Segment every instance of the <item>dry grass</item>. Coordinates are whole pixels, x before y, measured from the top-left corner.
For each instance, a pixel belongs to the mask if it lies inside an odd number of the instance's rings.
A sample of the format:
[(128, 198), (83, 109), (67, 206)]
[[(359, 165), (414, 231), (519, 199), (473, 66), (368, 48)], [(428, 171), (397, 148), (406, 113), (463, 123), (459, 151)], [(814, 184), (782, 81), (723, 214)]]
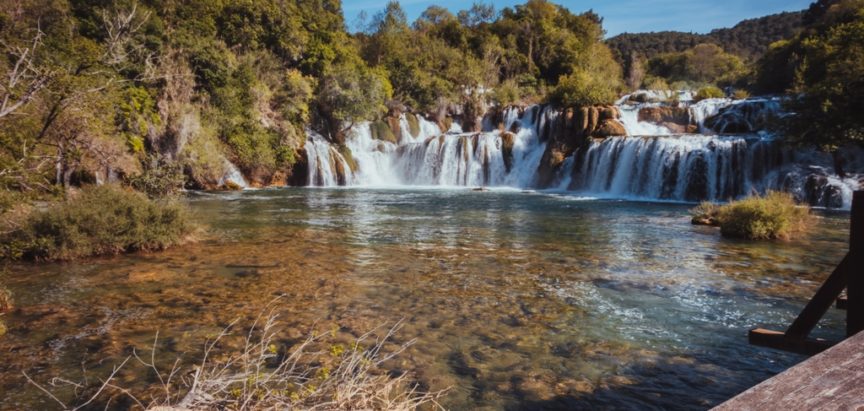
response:
[[(103, 397), (122, 395), (129, 397), (139, 409), (155, 410), (412, 410), (422, 406), (438, 408), (437, 400), (444, 392), (428, 393), (419, 392), (406, 373), (394, 378), (380, 366), (412, 344), (413, 340), (390, 352), (385, 352), (384, 345), (399, 328), (398, 324), (384, 332), (379, 328), (359, 337), (350, 348), (332, 345), (327, 351), (314, 350), (327, 334), (310, 336), (289, 352), (281, 352), (277, 344), (278, 318), (272, 310), (257, 319), (246, 336), (242, 350), (232, 354), (216, 353), (220, 342), (230, 337), (235, 324), (229, 325), (217, 338), (205, 343), (202, 362), (190, 369), (179, 366), (179, 358), (167, 373), (156, 366), (158, 334), (153, 349), (146, 358), (136, 353), (126, 358), (92, 394), (75, 406), (70, 406), (60, 400), (48, 389), (28, 379), (66, 409), (75, 410), (106, 401)], [(147, 399), (113, 383), (118, 372), (131, 361), (156, 374), (158, 390)], [(80, 384), (56, 378), (49, 385), (56, 387), (72, 385), (77, 390), (84, 391)]]

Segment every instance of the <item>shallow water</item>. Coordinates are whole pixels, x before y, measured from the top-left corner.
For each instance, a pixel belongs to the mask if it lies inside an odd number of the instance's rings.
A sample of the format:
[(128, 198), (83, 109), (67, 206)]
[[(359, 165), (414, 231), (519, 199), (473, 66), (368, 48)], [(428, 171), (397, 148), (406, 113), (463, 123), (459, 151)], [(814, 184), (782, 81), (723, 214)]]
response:
[[(22, 369), (41, 383), (58, 374), (71, 379), (101, 376), (134, 349), (149, 350), (158, 329), (161, 352), (174, 355), (199, 351), (202, 343), (235, 318), (252, 318), (278, 294), (286, 345), (315, 329), (333, 330), (346, 341), (374, 327), (405, 319), (395, 344), (417, 338), (417, 343), (386, 366), (395, 371), (409, 371), (424, 388), (436, 390), (451, 387), (441, 404), (452, 409), (624, 408), (705, 409), (804, 359), (798, 356), (747, 345), (746, 330), (756, 326), (781, 329), (788, 324), (847, 250), (848, 214), (820, 214), (816, 228), (806, 239), (790, 242), (748, 242), (723, 239), (715, 229), (689, 225), (688, 205), (577, 199), (558, 194), (510, 191), (329, 189), (280, 189), (218, 194), (194, 193), (188, 198), (195, 215), (212, 228), (202, 242), (162, 252), (61, 264), (8, 266), (0, 278), (13, 292), (18, 310), (4, 317), (11, 330), (0, 341), (4, 359), (0, 367), (0, 409), (49, 409), (54, 405), (23, 381)], [(843, 314), (831, 311), (816, 333), (827, 336), (841, 335)], [(126, 381), (153, 378), (131, 372), (120, 375)]]

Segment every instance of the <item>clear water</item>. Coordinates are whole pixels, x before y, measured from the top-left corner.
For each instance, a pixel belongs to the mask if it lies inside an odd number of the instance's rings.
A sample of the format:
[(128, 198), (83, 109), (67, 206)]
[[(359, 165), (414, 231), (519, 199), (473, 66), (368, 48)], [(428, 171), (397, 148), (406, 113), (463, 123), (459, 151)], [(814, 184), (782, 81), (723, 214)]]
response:
[[(277, 189), (218, 194), (191, 194), (188, 200), (196, 216), (213, 228), (201, 242), (167, 251), (62, 264), (8, 266), (0, 279), (14, 292), (17, 310), (4, 318), (11, 329), (0, 341), (0, 409), (51, 409), (52, 403), (23, 381), (22, 369), (42, 383), (56, 375), (73, 378), (101, 376), (133, 349), (148, 350), (158, 329), (165, 361), (183, 353), (192, 358), (203, 342), (235, 318), (253, 318), (276, 295), (287, 295), (279, 302), (286, 346), (312, 330), (336, 330), (345, 341), (376, 326), (406, 320), (395, 343), (417, 338), (417, 343), (386, 367), (409, 372), (427, 390), (451, 387), (441, 405), (453, 409), (571, 409), (575, 408), (706, 409), (800, 361), (802, 357), (747, 345), (746, 330), (756, 326), (780, 329), (787, 326), (847, 250), (848, 213), (822, 214), (810, 236), (794, 242), (748, 242), (723, 239), (715, 229), (690, 225), (687, 205), (580, 199), (563, 195), (515, 191), (324, 189)], [(817, 332), (828, 337), (843, 333), (843, 313), (831, 311)], [(121, 382), (152, 380), (141, 369), (120, 373)]]

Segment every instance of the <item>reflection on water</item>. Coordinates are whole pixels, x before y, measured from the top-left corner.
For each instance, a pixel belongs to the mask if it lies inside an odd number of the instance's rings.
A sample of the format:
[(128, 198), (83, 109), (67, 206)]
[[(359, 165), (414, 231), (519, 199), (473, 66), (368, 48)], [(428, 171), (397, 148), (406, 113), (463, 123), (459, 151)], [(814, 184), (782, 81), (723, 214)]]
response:
[[(281, 318), (286, 329), (283, 342), (288, 345), (314, 329), (338, 329), (337, 338), (348, 340), (369, 329), (404, 318), (406, 322), (395, 343), (417, 338), (419, 342), (387, 366), (395, 371), (410, 370), (425, 389), (451, 388), (442, 405), (457, 409), (516, 409), (608, 407), (701, 409), (713, 405), (803, 359), (798, 356), (747, 346), (746, 330), (758, 325), (780, 328), (788, 324), (846, 251), (848, 214), (821, 215), (819, 225), (807, 239), (794, 242), (753, 243), (722, 239), (714, 229), (690, 226), (686, 205), (587, 201), (543, 193), (446, 191), (288, 189), (189, 195), (195, 214), (213, 229), (207, 241), (157, 254), (126, 256), (75, 263), (9, 266), (1, 279), (13, 292), (19, 309), (6, 317), (10, 333), (0, 341), (5, 360), (0, 365), (1, 409), (52, 407), (48, 401), (22, 382), (21, 369), (43, 382), (53, 375), (79, 377), (84, 367), (91, 378), (134, 350), (149, 349), (157, 329), (166, 358), (199, 351), (203, 341), (236, 318), (252, 318), (275, 296), (284, 294)], [(831, 336), (843, 332), (842, 314), (831, 313), (817, 332)], [(147, 381), (147, 377), (130, 371), (120, 376), (127, 381)]]

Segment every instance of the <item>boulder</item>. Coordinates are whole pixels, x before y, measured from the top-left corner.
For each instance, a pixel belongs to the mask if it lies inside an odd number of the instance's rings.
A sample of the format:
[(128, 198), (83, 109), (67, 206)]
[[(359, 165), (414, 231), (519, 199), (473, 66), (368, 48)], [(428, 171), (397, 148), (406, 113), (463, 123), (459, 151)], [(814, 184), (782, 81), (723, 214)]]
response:
[[(395, 144), (399, 141), (396, 135), (393, 131), (391, 124), (388, 124), (393, 117), (388, 117), (388, 121), (379, 120), (375, 121), (370, 124), (370, 130), (372, 138), (393, 143)], [(398, 124), (398, 118), (396, 121), (397, 126), (397, 130), (399, 129)]]
[(388, 116), (386, 120), (391, 132), (394, 136), (397, 142), (399, 142), (403, 139), (401, 126), (400, 121), (400, 116)]
[(409, 132), (413, 138), (419, 137), (420, 131), (420, 126), (418, 116), (412, 113), (406, 113), (406, 119), (408, 123), (409, 128)]
[(622, 123), (616, 119), (610, 118), (605, 120), (604, 120), (594, 133), (591, 135), (594, 137), (603, 137), (624, 136), (628, 135), (626, 129)]

